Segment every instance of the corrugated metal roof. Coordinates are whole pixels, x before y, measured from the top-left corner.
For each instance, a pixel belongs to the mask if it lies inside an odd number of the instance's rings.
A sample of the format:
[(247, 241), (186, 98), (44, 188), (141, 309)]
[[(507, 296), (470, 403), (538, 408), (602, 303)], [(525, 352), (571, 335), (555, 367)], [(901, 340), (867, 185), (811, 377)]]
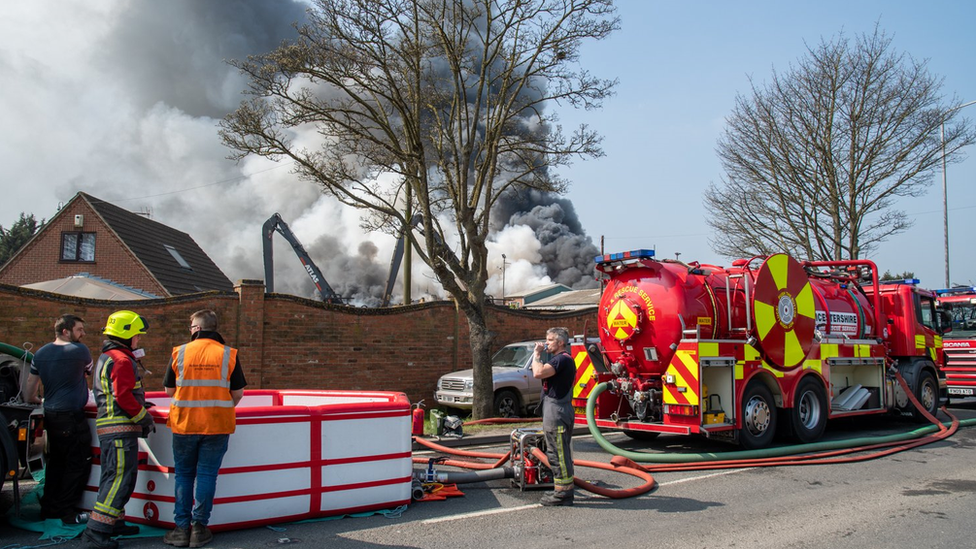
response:
[(549, 309), (572, 310), (598, 306), (602, 293), (602, 288), (595, 288), (593, 289), (573, 290), (559, 293), (533, 302), (524, 306), (525, 309)]
[(162, 297), (91, 275), (87, 273), (80, 273), (69, 277), (23, 285), (22, 287), (70, 296), (94, 299), (127, 301), (131, 300), (150, 299)]

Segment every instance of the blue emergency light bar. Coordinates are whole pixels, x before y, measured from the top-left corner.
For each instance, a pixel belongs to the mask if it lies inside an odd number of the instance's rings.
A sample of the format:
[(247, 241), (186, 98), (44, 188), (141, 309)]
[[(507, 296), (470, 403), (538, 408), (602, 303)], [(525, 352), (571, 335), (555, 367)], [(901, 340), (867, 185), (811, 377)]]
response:
[(967, 287), (957, 287), (945, 289), (940, 289), (934, 291), (938, 295), (946, 295), (972, 293), (976, 293), (976, 287), (972, 286)]
[(631, 259), (647, 259), (655, 257), (655, 251), (652, 249), (639, 249), (630, 251), (611, 254), (599, 255), (594, 258), (594, 262), (598, 264)]

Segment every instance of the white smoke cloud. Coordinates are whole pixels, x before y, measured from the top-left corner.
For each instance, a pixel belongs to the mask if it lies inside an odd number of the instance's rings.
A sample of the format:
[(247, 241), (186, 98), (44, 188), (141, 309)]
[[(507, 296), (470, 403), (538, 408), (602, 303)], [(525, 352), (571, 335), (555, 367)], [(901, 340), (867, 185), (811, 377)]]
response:
[[(552, 284), (552, 279), (545, 273), (545, 267), (541, 264), (542, 258), (540, 252), (542, 245), (528, 225), (508, 225), (495, 234), (492, 241), (487, 242), (489, 253), (489, 279), (486, 293), (501, 298), (503, 281), (505, 295), (515, 295), (542, 286)], [(503, 272), (503, 260), (506, 264)]]

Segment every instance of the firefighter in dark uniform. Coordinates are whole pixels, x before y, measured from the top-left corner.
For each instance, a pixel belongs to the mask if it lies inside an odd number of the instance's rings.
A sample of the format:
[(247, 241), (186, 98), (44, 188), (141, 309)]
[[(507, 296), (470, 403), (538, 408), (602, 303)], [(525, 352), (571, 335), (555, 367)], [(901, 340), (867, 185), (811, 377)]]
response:
[[(550, 328), (546, 335), (546, 343), (537, 343), (534, 350), (534, 357), (532, 365), (533, 377), (543, 380), (543, 428), (546, 444), (546, 452), (554, 478), (554, 491), (546, 494), (541, 498), (540, 503), (547, 506), (572, 506), (574, 499), (574, 471), (572, 459), (571, 439), (574, 422), (574, 411), (572, 405), (572, 386), (575, 380), (576, 370), (575, 362), (567, 351), (569, 337), (566, 328)], [(541, 362), (541, 353), (546, 350), (554, 356), (546, 363)]]
[(148, 324), (142, 317), (132, 311), (118, 311), (109, 316), (103, 333), (107, 336), (96, 366), (93, 383), (93, 392), (98, 408), (96, 427), (101, 453), (101, 472), (96, 502), (83, 537), (91, 547), (102, 549), (116, 549), (119, 543), (112, 537), (139, 532), (137, 527), (124, 525), (125, 506), (133, 492), (136, 482), (139, 438), (146, 438), (155, 428), (154, 420), (145, 406), (145, 397), (138, 359), (144, 354), (140, 348), (140, 339), (147, 332)]

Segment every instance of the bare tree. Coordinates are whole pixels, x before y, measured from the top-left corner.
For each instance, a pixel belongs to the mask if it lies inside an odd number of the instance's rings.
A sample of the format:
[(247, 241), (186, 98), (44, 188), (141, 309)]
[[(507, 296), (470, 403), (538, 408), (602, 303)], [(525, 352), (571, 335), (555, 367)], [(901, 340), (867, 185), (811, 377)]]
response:
[[(611, 0), (317, 0), (296, 40), (264, 55), (233, 63), (249, 76), (251, 98), (221, 122), (221, 137), (239, 159), (251, 154), (293, 160), (300, 178), (315, 182), (343, 203), (364, 210), (364, 226), (395, 233), (405, 226), (411, 243), (468, 320), (474, 369), (475, 417), (489, 417), (492, 406), (492, 384), (489, 352), (494, 334), (488, 329), (486, 316), (487, 252), (491, 209), (503, 194), (528, 190), (562, 191), (566, 184), (549, 170), (575, 158), (601, 156), (600, 137), (584, 125), (566, 137), (549, 107), (553, 102), (586, 108), (598, 108), (617, 82), (595, 78), (579, 66), (579, 48), (586, 39), (603, 39), (620, 26)], [(295, 141), (296, 131), (312, 128), (322, 137), (316, 145)], [(395, 174), (393, 186), (376, 183), (382, 174)], [(419, 234), (408, 229), (418, 213), (422, 219)]]
[(893, 208), (895, 198), (923, 196), (934, 172), (941, 162), (940, 125), (946, 121), (945, 152), (948, 161), (958, 158), (960, 148), (973, 143), (974, 135), (963, 121), (951, 125), (959, 101), (943, 106), (939, 94), (943, 81), (928, 74), (925, 63), (892, 51), (891, 39), (876, 27), (873, 34), (862, 34), (852, 43), (841, 34), (811, 50), (784, 74), (773, 72), (771, 84), (760, 87), (752, 83), (752, 97), (739, 96), (717, 149), (726, 174), (722, 186), (710, 185), (703, 198), (716, 234), (710, 242), (715, 251), (733, 258), (784, 251), (806, 259), (829, 260), (857, 258), (875, 249), (880, 242), (913, 226), (906, 214)]

